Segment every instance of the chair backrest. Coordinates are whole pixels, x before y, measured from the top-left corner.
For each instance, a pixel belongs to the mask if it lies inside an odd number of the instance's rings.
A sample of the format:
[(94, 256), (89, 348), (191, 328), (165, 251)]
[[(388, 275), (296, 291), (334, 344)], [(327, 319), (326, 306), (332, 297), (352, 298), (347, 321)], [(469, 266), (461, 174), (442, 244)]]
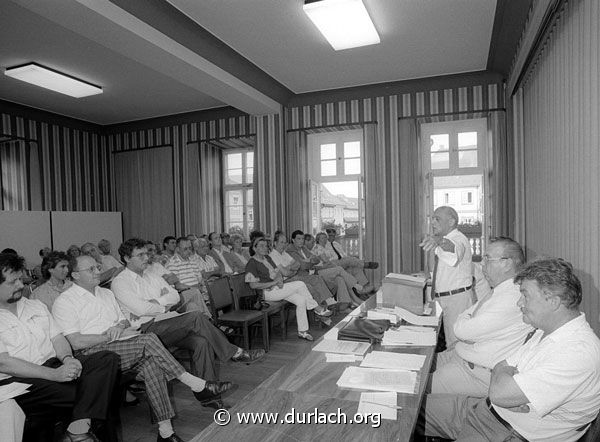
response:
[(240, 302), (243, 298), (252, 297), (256, 296), (256, 291), (250, 288), (248, 284), (245, 280), (245, 274), (239, 274), (235, 275), (230, 275), (230, 283), (233, 297), (236, 309), (240, 309)]
[(216, 311), (221, 310), (229, 306), (233, 305), (233, 299), (228, 277), (224, 276), (213, 280), (207, 281), (206, 285), (213, 313), (216, 317)]

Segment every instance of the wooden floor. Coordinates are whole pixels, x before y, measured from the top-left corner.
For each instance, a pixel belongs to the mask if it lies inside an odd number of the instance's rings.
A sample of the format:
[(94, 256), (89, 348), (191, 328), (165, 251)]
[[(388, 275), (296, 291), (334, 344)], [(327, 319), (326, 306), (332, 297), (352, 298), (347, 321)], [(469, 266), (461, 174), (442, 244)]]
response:
[[(288, 325), (288, 336), (286, 341), (282, 341), (280, 330), (276, 328), (272, 333), (270, 350), (263, 360), (250, 365), (229, 362), (221, 364), (220, 379), (234, 382), (238, 388), (226, 393), (223, 398), (224, 402), (229, 405), (233, 405), (280, 368), (296, 358), (311, 343), (297, 337), (295, 318)], [(172, 399), (177, 415), (173, 422), (176, 433), (185, 441), (190, 440), (213, 421), (213, 409), (201, 407), (190, 392), (189, 388), (177, 381), (173, 381), (171, 385), (172, 389)], [(122, 429), (122, 442), (143, 442), (156, 441), (157, 435), (157, 425), (151, 424), (149, 409), (144, 395), (140, 395), (140, 405), (133, 407), (122, 407), (121, 412)], [(328, 327), (321, 328), (319, 324), (311, 322), (311, 333), (315, 339), (320, 337), (327, 331)], [(256, 337), (253, 341), (253, 348), (262, 348), (262, 337)], [(338, 313), (331, 318), (334, 325), (346, 314)]]

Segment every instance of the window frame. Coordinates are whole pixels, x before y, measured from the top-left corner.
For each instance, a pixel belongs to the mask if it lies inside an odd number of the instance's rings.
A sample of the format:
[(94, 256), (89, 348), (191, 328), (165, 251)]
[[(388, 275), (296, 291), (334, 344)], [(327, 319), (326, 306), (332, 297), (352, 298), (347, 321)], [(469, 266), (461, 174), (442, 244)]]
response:
[[(222, 158), (222, 176), (223, 200), (222, 204), (223, 210), (223, 231), (228, 233), (231, 226), (231, 215), (228, 209), (239, 206), (229, 205), (228, 196), (228, 192), (236, 191), (240, 191), (242, 195), (242, 229), (246, 240), (249, 236), (249, 232), (254, 226), (254, 209), (253, 205), (254, 199), (254, 181), (255, 177), (254, 158), (255, 151), (250, 148), (223, 149)], [(233, 183), (227, 184), (228, 172), (235, 169), (228, 169), (228, 155), (242, 154), (242, 162), (241, 166), (242, 174), (242, 183)], [(249, 166), (248, 154), (252, 154), (252, 163), (250, 166), (252, 169), (252, 178), (249, 182), (248, 170)], [(249, 196), (249, 192), (252, 192), (252, 203), (248, 204)]]

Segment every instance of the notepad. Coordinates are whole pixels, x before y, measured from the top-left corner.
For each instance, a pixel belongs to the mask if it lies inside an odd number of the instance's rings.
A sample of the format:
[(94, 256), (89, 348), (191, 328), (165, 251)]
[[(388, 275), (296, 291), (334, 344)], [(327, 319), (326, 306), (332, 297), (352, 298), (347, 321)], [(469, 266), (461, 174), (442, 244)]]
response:
[(330, 353), (353, 354), (363, 356), (367, 352), (371, 345), (370, 343), (366, 342), (340, 341), (328, 340), (323, 340), (312, 349), (314, 351)]
[(396, 330), (389, 330), (385, 332), (381, 344), (385, 346), (434, 346), (437, 342), (437, 336), (434, 329), (424, 329), (421, 331), (415, 331), (401, 327)]
[(394, 353), (388, 352), (374, 351), (366, 355), (360, 366), (363, 367), (367, 367), (385, 369), (402, 369), (406, 370), (419, 371), (425, 362), (426, 356), (424, 355), (401, 353)]
[(337, 381), (337, 385), (342, 388), (346, 388), (381, 391), (392, 391), (400, 393), (414, 394), (416, 385), (416, 372), (405, 370), (386, 370), (351, 366), (346, 368), (341, 376)]
[(379, 414), (383, 419), (392, 420), (397, 420), (398, 410), (395, 408), (397, 404), (397, 393), (393, 392), (366, 392), (361, 394), (360, 400), (357, 413), (366, 414), (368, 413), (373, 414)]
[(353, 354), (343, 354), (331, 353), (327, 353), (325, 354), (326, 358), (326, 362), (330, 363), (331, 362), (351, 362), (362, 361), (364, 357)]

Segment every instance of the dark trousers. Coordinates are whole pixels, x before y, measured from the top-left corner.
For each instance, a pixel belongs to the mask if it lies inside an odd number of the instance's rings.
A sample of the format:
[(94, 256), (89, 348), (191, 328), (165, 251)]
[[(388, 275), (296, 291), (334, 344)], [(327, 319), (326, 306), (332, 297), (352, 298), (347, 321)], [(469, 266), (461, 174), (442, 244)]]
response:
[[(107, 416), (111, 399), (119, 372), (119, 356), (111, 352), (104, 351), (91, 355), (80, 355), (76, 357), (82, 363), (82, 371), (79, 378), (71, 382), (62, 383), (35, 378), (12, 377), (0, 381), (0, 385), (8, 384), (12, 382), (19, 382), (30, 384), (29, 392), (13, 398), (23, 410), (28, 420), (35, 419), (53, 423), (65, 418), (72, 420), (87, 418), (105, 420)], [(51, 358), (42, 365), (47, 367), (56, 368), (63, 364), (56, 358)]]
[(206, 380), (218, 380), (218, 375), (215, 358), (225, 361), (231, 358), (236, 352), (238, 347), (230, 343), (221, 331), (211, 323), (205, 315), (197, 311), (192, 311), (179, 316), (161, 321), (143, 324), (141, 328), (144, 333), (155, 333), (167, 348), (173, 346), (191, 351), (191, 374)]

